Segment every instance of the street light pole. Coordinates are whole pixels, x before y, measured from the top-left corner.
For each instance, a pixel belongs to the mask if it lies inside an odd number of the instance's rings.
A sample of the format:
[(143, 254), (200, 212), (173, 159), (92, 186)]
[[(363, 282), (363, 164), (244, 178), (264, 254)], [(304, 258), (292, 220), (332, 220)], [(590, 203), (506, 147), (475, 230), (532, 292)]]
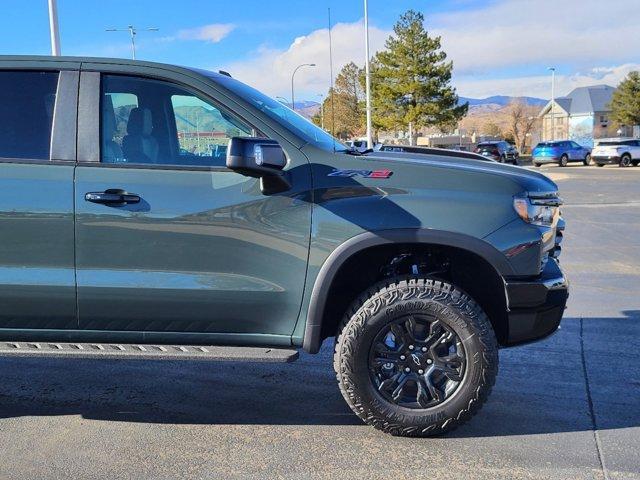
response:
[(369, 34), (368, 11), (368, 1), (364, 0), (364, 21), (365, 43), (365, 80), (366, 108), (366, 124), (367, 148), (373, 148), (372, 127), (371, 95), (370, 63)]
[(294, 70), (292, 74), (291, 81), (291, 98), (292, 102), (291, 104), (291, 108), (295, 111), (295, 107), (294, 86), (294, 80), (296, 72), (301, 68), (306, 66), (310, 67), (314, 67), (317, 65), (314, 63), (307, 63), (299, 65), (294, 69)]
[[(138, 29), (132, 25), (128, 25), (126, 29), (120, 29), (112, 28), (104, 30), (110, 32), (120, 32), (124, 31), (129, 33), (130, 35), (132, 51), (132, 59), (135, 60), (136, 58), (136, 54), (135, 37), (138, 33)], [(159, 29), (155, 27), (144, 28), (144, 31), (158, 31)]]
[(320, 107), (321, 123), (321, 127), (324, 131), (324, 98), (322, 94), (318, 94), (318, 96), (320, 99)]
[(51, 51), (53, 56), (60, 56), (60, 43), (58, 22), (57, 5), (57, 0), (48, 0), (49, 17), (50, 31), (51, 47)]
[(552, 78), (551, 79), (551, 141), (555, 141), (555, 71), (555, 67), (549, 67), (548, 70), (551, 71)]

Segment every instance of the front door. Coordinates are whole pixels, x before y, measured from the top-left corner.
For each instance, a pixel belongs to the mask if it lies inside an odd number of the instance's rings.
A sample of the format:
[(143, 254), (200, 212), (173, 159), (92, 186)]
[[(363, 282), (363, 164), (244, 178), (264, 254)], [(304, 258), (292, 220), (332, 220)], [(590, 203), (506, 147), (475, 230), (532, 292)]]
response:
[(294, 188), (282, 195), (264, 196), (259, 181), (231, 171), (225, 168), (226, 145), (231, 136), (254, 136), (260, 133), (245, 119), (240, 119), (231, 109), (213, 99), (171, 82), (143, 77), (103, 74), (99, 83), (96, 73), (83, 73), (80, 99), (95, 98), (89, 89), (100, 88), (100, 158), (79, 160), (75, 186), (78, 305), (80, 328), (92, 330), (210, 333), (218, 342), (264, 343), (264, 334), (287, 341), (294, 328), (302, 300), (310, 236), (311, 207), (305, 196), (311, 185), (308, 162), (297, 149), (283, 145), (289, 157)]

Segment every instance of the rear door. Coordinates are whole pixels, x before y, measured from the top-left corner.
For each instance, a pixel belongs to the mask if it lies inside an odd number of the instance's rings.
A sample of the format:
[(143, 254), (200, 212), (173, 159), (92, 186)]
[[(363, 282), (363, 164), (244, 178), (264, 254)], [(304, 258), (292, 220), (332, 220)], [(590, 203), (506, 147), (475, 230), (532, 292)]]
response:
[(74, 265), (73, 181), (76, 147), (76, 122), (78, 83), (78, 64), (46, 62), (44, 68), (34, 62), (0, 62), (0, 306), (0, 329), (61, 329), (77, 327)]
[[(271, 135), (250, 119), (250, 114), (211, 90), (206, 92), (187, 86), (191, 78), (163, 79), (164, 72), (153, 69), (138, 70), (136, 74), (121, 75), (114, 65), (112, 73), (83, 71), (81, 85), (80, 147), (75, 189), (78, 303), (80, 328), (129, 332), (169, 332), (209, 334), (210, 342), (289, 343), (301, 305), (311, 229), (310, 176), (309, 164), (300, 151), (276, 136), (287, 153), (293, 188), (284, 194), (267, 196), (262, 193), (259, 180), (246, 177), (225, 168), (226, 148), (230, 136)], [(101, 202), (100, 195), (128, 194), (130, 203)]]
[(630, 150), (632, 157), (633, 160), (640, 160), (640, 140), (634, 140), (628, 143), (630, 143)]
[(583, 160), (586, 155), (586, 150), (580, 145), (573, 141), (569, 142), (568, 141), (569, 145), (571, 154), (570, 155), (572, 160)]

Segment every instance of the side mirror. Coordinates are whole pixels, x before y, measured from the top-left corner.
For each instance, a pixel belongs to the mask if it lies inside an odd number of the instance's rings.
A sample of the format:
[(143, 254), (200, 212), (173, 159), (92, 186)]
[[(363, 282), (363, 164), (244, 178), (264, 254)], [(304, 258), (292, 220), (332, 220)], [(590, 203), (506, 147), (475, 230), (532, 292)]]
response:
[(229, 141), (227, 150), (226, 167), (243, 175), (257, 178), (280, 173), (282, 169), (286, 166), (287, 161), (284, 152), (278, 143), (272, 139), (258, 138), (233, 137)]
[(266, 138), (231, 137), (227, 150), (226, 167), (243, 175), (261, 179), (261, 186), (263, 193), (268, 194), (280, 193), (292, 188), (287, 175), (283, 170), (287, 163), (287, 159), (283, 150), (276, 141)]

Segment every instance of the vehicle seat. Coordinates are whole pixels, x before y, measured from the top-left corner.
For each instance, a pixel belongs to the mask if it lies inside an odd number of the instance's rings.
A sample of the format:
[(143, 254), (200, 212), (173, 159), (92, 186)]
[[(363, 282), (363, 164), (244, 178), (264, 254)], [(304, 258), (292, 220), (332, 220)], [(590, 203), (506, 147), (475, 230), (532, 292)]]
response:
[(123, 153), (121, 147), (112, 139), (117, 131), (116, 119), (112, 99), (110, 95), (106, 95), (103, 100), (102, 119), (102, 157), (101, 161), (107, 163), (114, 163), (123, 160)]
[(157, 163), (159, 147), (156, 139), (151, 135), (153, 128), (152, 115), (150, 110), (145, 108), (136, 107), (130, 111), (127, 127), (127, 134), (123, 139), (122, 149), (127, 162), (146, 163)]

